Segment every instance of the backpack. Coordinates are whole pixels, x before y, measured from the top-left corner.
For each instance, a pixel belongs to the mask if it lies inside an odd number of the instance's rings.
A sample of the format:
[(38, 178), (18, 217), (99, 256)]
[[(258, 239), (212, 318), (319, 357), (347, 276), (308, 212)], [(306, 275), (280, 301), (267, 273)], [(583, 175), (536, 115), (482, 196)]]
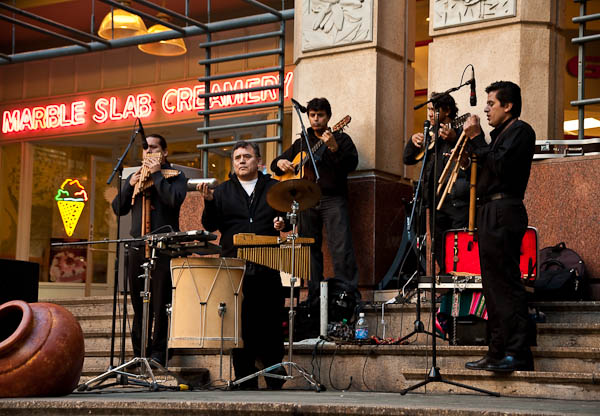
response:
[(579, 255), (573, 250), (566, 248), (564, 241), (554, 246), (547, 247), (541, 250), (539, 254), (539, 275), (534, 284), (535, 291), (534, 298), (538, 301), (569, 301), (582, 300), (584, 296), (584, 280), (586, 275), (585, 264)]

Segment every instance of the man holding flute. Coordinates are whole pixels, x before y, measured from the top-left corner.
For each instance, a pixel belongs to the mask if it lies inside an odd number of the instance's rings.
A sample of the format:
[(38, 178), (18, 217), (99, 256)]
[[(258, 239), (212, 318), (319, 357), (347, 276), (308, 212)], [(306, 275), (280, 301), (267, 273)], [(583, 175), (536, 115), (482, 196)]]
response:
[(485, 110), (488, 122), (495, 129), (490, 133), (491, 143), (486, 142), (477, 116), (471, 116), (464, 125), (464, 132), (470, 140), (470, 146), (481, 168), (477, 188), (478, 201), (477, 220), (479, 243), (479, 254), (483, 288), (488, 314), (488, 325), (489, 343), (487, 355), (479, 360), (465, 363), (467, 369), (506, 372), (521, 370), (533, 370), (533, 359), (530, 348), (528, 335), (530, 323), (528, 314), (526, 290), (522, 282), (519, 266), (520, 246), (528, 224), (528, 219), (523, 200), (529, 177), (535, 146), (535, 133), (530, 125), (519, 119), (522, 99), (520, 87), (512, 82), (498, 81), (485, 88), (488, 95)]
[[(179, 231), (179, 218), (180, 208), (187, 194), (187, 179), (183, 173), (172, 168), (166, 158), (168, 154), (166, 139), (158, 134), (153, 134), (146, 138), (147, 147), (143, 151), (142, 167), (127, 178), (122, 187), (120, 206), (117, 196), (112, 202), (113, 211), (119, 216), (132, 212), (130, 235), (137, 238), (152, 232), (172, 232)], [(152, 358), (162, 365), (166, 365), (166, 358), (168, 321), (166, 305), (171, 303), (171, 288), (170, 257), (159, 253), (155, 266), (151, 274), (151, 285), (150, 312), (148, 325), (149, 331), (148, 349), (143, 356)], [(144, 280), (137, 277), (143, 273), (141, 266), (147, 260), (143, 242), (131, 244), (126, 254), (128, 262), (127, 272), (130, 288), (130, 296), (134, 314), (131, 336), (135, 357), (141, 357), (142, 317), (143, 303), (140, 294), (144, 289)], [(146, 190), (139, 185), (143, 182), (151, 184)], [(154, 329), (152, 334), (153, 321)]]

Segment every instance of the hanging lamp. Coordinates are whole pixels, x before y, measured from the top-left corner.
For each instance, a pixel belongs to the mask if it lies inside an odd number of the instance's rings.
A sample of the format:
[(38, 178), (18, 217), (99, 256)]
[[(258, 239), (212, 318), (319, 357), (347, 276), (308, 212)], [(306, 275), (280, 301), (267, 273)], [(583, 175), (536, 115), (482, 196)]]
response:
[[(125, 10), (116, 8), (107, 14), (102, 21), (98, 31), (99, 36), (106, 39), (117, 39), (134, 36), (146, 34), (147, 30), (145, 25), (141, 17)], [(122, 4), (128, 4), (125, 0)]]
[[(176, 39), (162, 40), (158, 42), (138, 45), (138, 48), (142, 51), (149, 54), (160, 56), (177, 56), (186, 53), (187, 51), (183, 38), (174, 38)], [(156, 24), (148, 29), (147, 34), (158, 33), (173, 30), (161, 24)], [(169, 21), (169, 16), (163, 13), (158, 13), (156, 16), (162, 20)]]

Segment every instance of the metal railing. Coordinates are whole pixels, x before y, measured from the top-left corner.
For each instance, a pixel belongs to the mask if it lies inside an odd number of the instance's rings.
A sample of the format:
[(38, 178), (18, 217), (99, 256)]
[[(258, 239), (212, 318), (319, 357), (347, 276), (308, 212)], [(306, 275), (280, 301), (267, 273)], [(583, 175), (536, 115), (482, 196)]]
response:
[(585, 105), (600, 104), (600, 97), (590, 98), (585, 98), (585, 69), (586, 65), (585, 52), (585, 44), (591, 42), (600, 40), (600, 34), (586, 35), (586, 22), (600, 20), (600, 14), (586, 15), (587, 0), (573, 0), (577, 3), (580, 3), (580, 15), (572, 19), (573, 22), (579, 24), (579, 28), (578, 37), (573, 38), (571, 42), (578, 45), (578, 75), (577, 100), (571, 101), (570, 104), (578, 107), (578, 140), (584, 140), (584, 133)]
[[(248, 142), (260, 143), (277, 142), (277, 152), (281, 153), (282, 149), (285, 69), (285, 27), (286, 19), (291, 19), (294, 15), (288, 10), (278, 11), (255, 0), (242, 0), (247, 3), (267, 11), (279, 22), (280, 30), (220, 40), (213, 40), (211, 31), (206, 32), (206, 41), (198, 46), (205, 49), (205, 58), (199, 61), (199, 65), (204, 65), (204, 76), (198, 80), (204, 83), (204, 92), (198, 96), (204, 100), (204, 110), (199, 111), (198, 115), (203, 117), (203, 126), (196, 130), (202, 134), (202, 143), (196, 146), (202, 152), (202, 164), (204, 177), (208, 177), (208, 150), (215, 148), (233, 145), (236, 141), (220, 142), (211, 141), (210, 134), (215, 131), (236, 129), (257, 126), (277, 125), (277, 136), (247, 139)], [(237, 89), (225, 91), (212, 92), (211, 82), (222, 79), (254, 75), (269, 72), (278, 72), (279, 82), (274, 85)], [(278, 89), (277, 101), (215, 109), (211, 109), (211, 101), (222, 96)], [(251, 70), (225, 74), (212, 75), (211, 66), (223, 62), (239, 61), (263, 56), (278, 56), (278, 66), (257, 70)], [(277, 117), (273, 119), (248, 122), (211, 125), (211, 115), (218, 114), (240, 112), (251, 110), (277, 108)], [(278, 48), (214, 58), (212, 53), (213, 49), (221, 46), (255, 41), (269, 38), (278, 38)], [(211, 0), (207, 1), (209, 21), (210, 21)], [(248, 27), (261, 25), (265, 22), (258, 22), (247, 26)], [(285, 5), (282, 0), (282, 10)]]

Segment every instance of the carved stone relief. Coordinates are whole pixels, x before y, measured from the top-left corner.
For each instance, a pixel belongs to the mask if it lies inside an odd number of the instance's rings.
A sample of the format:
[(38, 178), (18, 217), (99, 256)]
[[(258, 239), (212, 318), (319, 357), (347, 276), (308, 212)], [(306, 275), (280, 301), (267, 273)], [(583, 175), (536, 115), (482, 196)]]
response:
[(439, 29), (454, 26), (476, 23), (488, 20), (504, 18), (516, 16), (516, 10), (517, 0), (434, 0), (433, 9), (433, 29)]
[(373, 0), (303, 0), (302, 31), (302, 50), (306, 51), (364, 42), (373, 41)]

